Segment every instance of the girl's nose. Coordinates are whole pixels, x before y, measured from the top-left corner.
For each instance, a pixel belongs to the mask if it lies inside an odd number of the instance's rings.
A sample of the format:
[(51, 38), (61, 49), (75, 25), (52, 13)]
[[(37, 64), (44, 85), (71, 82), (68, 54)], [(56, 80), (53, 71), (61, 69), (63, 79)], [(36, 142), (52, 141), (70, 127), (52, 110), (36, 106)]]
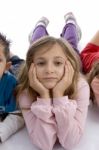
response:
[(46, 72), (49, 73), (53, 73), (54, 71), (54, 66), (52, 64), (48, 64), (46, 67)]

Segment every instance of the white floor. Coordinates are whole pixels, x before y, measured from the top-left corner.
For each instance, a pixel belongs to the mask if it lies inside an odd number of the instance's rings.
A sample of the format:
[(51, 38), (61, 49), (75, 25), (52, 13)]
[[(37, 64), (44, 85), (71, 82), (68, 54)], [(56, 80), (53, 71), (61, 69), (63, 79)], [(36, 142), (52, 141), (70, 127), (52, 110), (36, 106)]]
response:
[[(80, 142), (77, 146), (77, 147), (72, 150), (99, 150), (99, 109), (95, 106), (90, 106), (89, 108), (87, 120), (85, 130), (85, 132)], [(31, 141), (28, 135), (26, 128), (25, 128), (21, 130), (10, 138), (4, 143), (0, 145), (0, 150), (38, 150), (37, 148), (33, 146)], [(52, 150), (65, 150), (59, 145), (55, 145), (54, 149)]]

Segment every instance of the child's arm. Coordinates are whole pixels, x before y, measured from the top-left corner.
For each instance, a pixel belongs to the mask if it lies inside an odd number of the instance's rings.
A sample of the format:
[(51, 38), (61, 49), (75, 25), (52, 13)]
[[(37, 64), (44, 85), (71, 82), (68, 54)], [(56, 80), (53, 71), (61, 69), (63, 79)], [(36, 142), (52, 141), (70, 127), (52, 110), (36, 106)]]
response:
[(4, 85), (6, 87), (2, 87), (5, 88), (3, 93), (4, 95), (3, 99), (4, 97), (4, 104), (5, 110), (3, 111), (8, 112), (12, 112), (16, 110), (17, 109), (16, 106), (16, 100), (14, 92), (15, 89), (17, 84), (17, 81), (13, 75), (12, 76), (9, 72), (5, 74), (3, 79)]
[(37, 101), (36, 102), (32, 102), (32, 101), (26, 92), (25, 90), (24, 94), (19, 97), (19, 100), (20, 108), (22, 108), (22, 111), (25, 121), (29, 134), (34, 145), (36, 145), (38, 147), (42, 150), (52, 150), (54, 143), (55, 145), (56, 137), (56, 124), (52, 111), (51, 100), (49, 99), (37, 99)]
[(9, 97), (8, 101), (7, 101), (5, 106), (5, 110), (4, 110), (6, 113), (15, 111), (16, 109), (17, 111), (17, 107), (16, 100), (13, 94), (13, 90), (11, 94)]
[(54, 104), (53, 112), (54, 112), (58, 128), (58, 132), (57, 134), (60, 142), (65, 149), (70, 149), (79, 142), (80, 139), (83, 133), (84, 128), (86, 119), (87, 113), (89, 102), (89, 87), (85, 80), (81, 80), (79, 84), (77, 97), (76, 100), (72, 100), (68, 99), (68, 96), (67, 96), (60, 98), (54, 98), (53, 102)]

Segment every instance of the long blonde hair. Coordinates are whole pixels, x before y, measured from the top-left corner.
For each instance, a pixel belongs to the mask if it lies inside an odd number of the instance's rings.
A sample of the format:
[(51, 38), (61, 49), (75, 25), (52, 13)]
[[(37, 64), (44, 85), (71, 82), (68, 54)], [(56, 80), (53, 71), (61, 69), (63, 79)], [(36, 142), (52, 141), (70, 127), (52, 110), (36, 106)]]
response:
[(99, 60), (94, 62), (90, 71), (87, 75), (87, 79), (90, 87), (90, 98), (94, 103), (94, 97), (95, 99), (94, 94), (94, 93), (91, 87), (91, 83), (95, 76), (96, 78), (99, 74)]
[(69, 88), (65, 91), (64, 95), (68, 95), (70, 99), (71, 98), (72, 98), (76, 95), (77, 87), (78, 80), (81, 66), (80, 63), (80, 59), (78, 55), (68, 42), (65, 39), (61, 38), (55, 38), (50, 36), (47, 36), (43, 37), (32, 43), (29, 48), (27, 52), (26, 59), (26, 61), (20, 71), (19, 78), (18, 77), (19, 81), (19, 85), (17, 87), (17, 96), (19, 96), (23, 90), (27, 89), (30, 96), (33, 97), (36, 95), (37, 97), (37, 93), (29, 86), (29, 82), (28, 73), (31, 63), (33, 63), (33, 61), (34, 53), (39, 50), (43, 47), (47, 46), (48, 48), (47, 50), (52, 46), (56, 44), (57, 43), (61, 46), (64, 51), (64, 54), (65, 52), (67, 58), (70, 62), (74, 70), (74, 74), (73, 78), (72, 83)]

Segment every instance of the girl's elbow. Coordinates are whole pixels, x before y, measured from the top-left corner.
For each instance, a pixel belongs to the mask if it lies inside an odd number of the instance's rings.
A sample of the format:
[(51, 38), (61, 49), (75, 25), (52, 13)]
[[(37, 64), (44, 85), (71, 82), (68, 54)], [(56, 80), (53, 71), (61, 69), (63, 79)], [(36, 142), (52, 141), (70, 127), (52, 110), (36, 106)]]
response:
[(82, 137), (83, 133), (82, 132), (78, 134), (75, 134), (75, 136), (71, 135), (72, 136), (65, 138), (67, 139), (62, 140), (64, 139), (59, 140), (61, 145), (65, 148), (64, 149), (72, 150), (80, 141)]
[(30, 136), (31, 139), (34, 146), (35, 146), (41, 150), (52, 150), (54, 145), (53, 142), (45, 142), (47, 141), (43, 139), (45, 138), (40, 138), (40, 139), (33, 136)]

